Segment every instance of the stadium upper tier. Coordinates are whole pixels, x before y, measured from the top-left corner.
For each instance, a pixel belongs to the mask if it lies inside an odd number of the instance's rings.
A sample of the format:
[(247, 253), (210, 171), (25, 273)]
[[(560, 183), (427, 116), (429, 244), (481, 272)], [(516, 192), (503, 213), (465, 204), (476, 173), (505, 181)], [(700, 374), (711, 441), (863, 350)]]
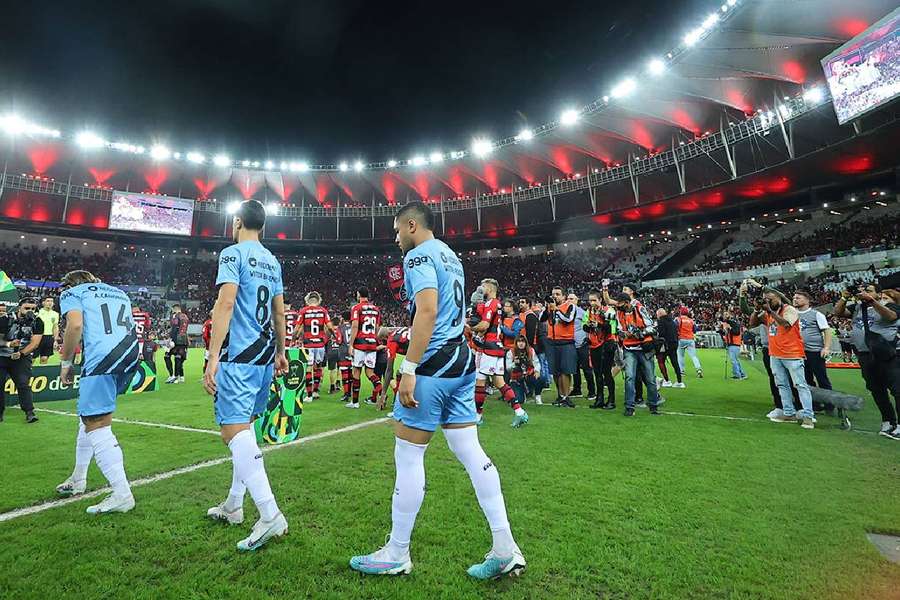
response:
[(0, 185), (0, 217), (107, 228), (114, 189), (196, 200), (189, 233), (203, 237), (227, 236), (230, 204), (251, 197), (273, 207), (268, 232), (272, 239), (345, 242), (391, 239), (395, 205), (419, 199), (435, 204), (440, 234), (450, 237), (512, 237), (537, 229), (547, 232), (576, 227), (589, 236), (615, 225), (702, 214), (844, 181), (895, 167), (900, 126), (890, 108), (874, 113), (853, 126), (839, 126), (826, 91), (820, 59), (896, 7), (893, 2), (878, 0), (818, 0), (813, 11), (809, 2), (777, 0), (725, 2), (721, 11), (709, 16), (680, 43), (651, 60), (630, 65), (624, 57), (614, 63), (630, 76), (606, 82), (610, 94), (543, 125), (537, 125), (500, 140), (480, 140), (470, 148), (391, 161), (321, 164), (298, 157), (276, 156), (236, 159), (199, 150), (178, 153), (158, 145), (106, 141), (116, 136), (66, 135), (60, 138), (20, 135), (3, 145), (4, 175)]

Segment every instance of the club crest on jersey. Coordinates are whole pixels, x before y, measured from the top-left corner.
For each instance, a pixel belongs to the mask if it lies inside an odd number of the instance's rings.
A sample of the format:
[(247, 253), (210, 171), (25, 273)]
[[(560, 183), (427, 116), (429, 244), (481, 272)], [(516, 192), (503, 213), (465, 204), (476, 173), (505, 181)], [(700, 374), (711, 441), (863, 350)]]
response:
[(389, 268), (389, 278), (395, 280), (400, 280), (403, 276), (401, 268), (398, 266), (393, 266)]

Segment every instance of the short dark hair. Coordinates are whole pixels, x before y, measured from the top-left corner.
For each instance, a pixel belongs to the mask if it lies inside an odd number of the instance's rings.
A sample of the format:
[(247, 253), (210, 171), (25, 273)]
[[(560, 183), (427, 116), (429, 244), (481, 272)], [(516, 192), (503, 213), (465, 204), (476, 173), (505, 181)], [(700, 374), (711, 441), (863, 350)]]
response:
[(242, 202), (235, 216), (241, 219), (244, 228), (254, 231), (261, 231), (265, 225), (266, 217), (266, 213), (265, 208), (262, 203), (254, 199), (250, 199)]
[(172, 306), (173, 310), (174, 309), (176, 308), (181, 309), (181, 305), (177, 303), (174, 303)]
[(412, 218), (427, 229), (434, 230), (434, 214), (430, 207), (423, 202), (419, 201), (414, 201), (406, 204), (399, 210), (395, 218), (399, 220), (403, 218)]
[(37, 303), (35, 298), (31, 296), (24, 296), (19, 299), (19, 306), (21, 306), (25, 304), (34, 304), (36, 305)]
[(350, 311), (346, 311), (341, 314), (344, 321), (349, 321), (351, 318), (351, 313)]
[(796, 289), (795, 294), (799, 294), (807, 298), (807, 300), (811, 300), (811, 296), (810, 292), (806, 289)]
[(623, 292), (619, 292), (614, 295), (613, 298), (617, 303), (621, 303), (630, 304), (631, 298), (627, 294)]
[(588, 296), (594, 296), (601, 300), (603, 300), (603, 296), (601, 291), (594, 289), (593, 289), (589, 291)]
[(361, 297), (368, 298), (369, 296), (369, 291), (367, 287), (359, 287), (357, 290), (358, 295)]

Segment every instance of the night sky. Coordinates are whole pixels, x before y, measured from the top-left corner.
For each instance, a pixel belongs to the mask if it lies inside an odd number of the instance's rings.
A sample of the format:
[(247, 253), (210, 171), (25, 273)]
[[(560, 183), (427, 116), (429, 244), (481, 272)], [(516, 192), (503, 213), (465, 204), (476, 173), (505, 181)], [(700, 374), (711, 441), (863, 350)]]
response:
[(298, 159), (320, 164), (360, 158), (366, 162), (466, 148), (475, 134), (496, 138), (515, 134), (524, 124), (535, 126), (557, 117), (562, 108), (582, 105), (606, 93), (621, 75), (643, 68), (649, 58), (662, 54), (704, 15), (717, 8), (718, 2), (706, 0), (505, 2), (315, 2), (243, 0), (195, 0), (135, 2), (118, 1), (54, 3), (28, 2), (6, 3), (0, 57), (0, 114), (13, 110), (25, 117), (70, 133), (89, 127), (108, 138), (145, 144), (160, 140), (176, 150), (226, 151), (235, 159)]

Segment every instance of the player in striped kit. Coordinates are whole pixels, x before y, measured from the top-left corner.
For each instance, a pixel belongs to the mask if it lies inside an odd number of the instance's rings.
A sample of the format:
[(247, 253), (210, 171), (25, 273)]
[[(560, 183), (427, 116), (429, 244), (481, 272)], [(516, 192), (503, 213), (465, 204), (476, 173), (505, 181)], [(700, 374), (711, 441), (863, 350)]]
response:
[(377, 398), (381, 395), (381, 378), (375, 371), (378, 343), (377, 332), (381, 324), (381, 310), (368, 299), (369, 293), (367, 288), (360, 288), (357, 292), (357, 303), (351, 310), (351, 328), (349, 345), (352, 353), (352, 372), (353, 376), (351, 401), (346, 404), (347, 408), (359, 408), (359, 398), (362, 368), (365, 367), (366, 373), (373, 386), (373, 396)]
[(325, 362), (325, 351), (326, 337), (332, 329), (331, 319), (327, 310), (321, 306), (321, 295), (315, 290), (306, 295), (305, 299), (306, 305), (298, 313), (298, 325), (302, 331), (302, 343), (307, 352), (308, 360), (306, 375), (306, 403), (319, 398), (319, 389), (322, 377), (322, 366)]

